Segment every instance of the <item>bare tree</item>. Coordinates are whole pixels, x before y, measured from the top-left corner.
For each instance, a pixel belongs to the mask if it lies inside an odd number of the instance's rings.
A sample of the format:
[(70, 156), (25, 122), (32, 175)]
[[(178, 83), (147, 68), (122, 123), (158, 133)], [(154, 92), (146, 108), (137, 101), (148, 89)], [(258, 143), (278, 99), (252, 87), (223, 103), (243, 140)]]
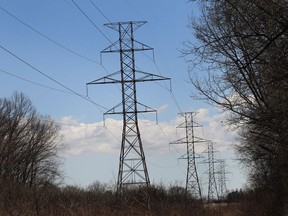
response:
[(48, 182), (52, 182), (61, 175), (59, 170), (60, 160), (58, 154), (62, 147), (59, 134), (59, 126), (54, 123), (50, 118), (39, 115), (29, 99), (22, 94), (16, 93), (10, 98), (0, 99), (0, 181), (9, 181), (22, 183), (30, 187), (35, 186), (40, 186), (44, 183)]
[(238, 127), (240, 137), (237, 149), (242, 160), (251, 170), (251, 181), (255, 187), (265, 187), (278, 195), (275, 197), (276, 209), (271, 210), (271, 214), (284, 215), (284, 203), (288, 193), (288, 159), (284, 156), (288, 154), (288, 118), (287, 114), (288, 108), (287, 96), (288, 84), (288, 2), (284, 0), (210, 0), (202, 3), (202, 17), (198, 20), (191, 20), (190, 24), (198, 43), (187, 42), (183, 54), (191, 64), (192, 68), (191, 75), (191, 80), (194, 86), (200, 93), (199, 99), (204, 99), (230, 113), (228, 123)]

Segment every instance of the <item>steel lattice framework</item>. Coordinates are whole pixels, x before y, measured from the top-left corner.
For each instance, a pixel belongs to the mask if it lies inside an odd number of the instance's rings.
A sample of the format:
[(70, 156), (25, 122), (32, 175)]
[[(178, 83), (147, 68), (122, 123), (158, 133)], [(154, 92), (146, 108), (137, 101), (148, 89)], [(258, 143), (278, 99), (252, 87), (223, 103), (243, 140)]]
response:
[(221, 159), (223, 160), (219, 160), (218, 171), (218, 187), (219, 197), (220, 199), (224, 199), (226, 191), (227, 191), (226, 180), (227, 180), (226, 177), (226, 164), (225, 160)]
[(186, 130), (186, 135), (185, 137), (178, 140), (170, 143), (171, 144), (186, 144), (187, 152), (182, 156), (178, 159), (186, 159), (188, 164), (187, 165), (186, 187), (186, 195), (191, 194), (194, 198), (198, 199), (202, 199), (202, 197), (197, 170), (196, 162), (196, 158), (198, 157), (195, 151), (195, 145), (196, 143), (207, 142), (207, 140), (200, 138), (195, 136), (194, 132), (194, 128), (197, 127), (203, 127), (197, 123), (193, 120), (194, 116), (198, 113), (192, 112), (186, 112), (180, 114), (184, 119), (184, 123), (180, 124), (177, 128), (182, 128)]
[(215, 163), (216, 163), (220, 162), (216, 160), (215, 161), (214, 154), (216, 151), (214, 149), (214, 144), (213, 142), (209, 142), (207, 145), (207, 151), (203, 153), (207, 153), (208, 157), (208, 158), (205, 163), (208, 163), (208, 173), (209, 177), (208, 190), (208, 201), (217, 200), (219, 199), (219, 195), (218, 193), (216, 181), (215, 174)]
[(152, 50), (152, 48), (134, 39), (134, 31), (136, 30), (146, 23), (145, 21), (132, 21), (128, 22), (121, 22), (105, 24), (105, 26), (117, 31), (120, 39), (106, 48), (101, 53), (120, 53), (120, 71), (114, 73), (88, 83), (86, 85), (97, 84), (113, 84), (120, 83), (122, 92), (122, 102), (106, 112), (104, 115), (111, 114), (123, 114), (123, 121), (122, 140), (121, 145), (119, 167), (117, 185), (117, 191), (121, 194), (123, 186), (134, 185), (144, 185), (149, 186), (150, 182), (145, 159), (138, 123), (138, 113), (155, 112), (155, 110), (138, 102), (136, 95), (136, 83), (150, 81), (167, 80), (168, 78), (136, 70), (135, 63), (134, 52), (141, 51)]

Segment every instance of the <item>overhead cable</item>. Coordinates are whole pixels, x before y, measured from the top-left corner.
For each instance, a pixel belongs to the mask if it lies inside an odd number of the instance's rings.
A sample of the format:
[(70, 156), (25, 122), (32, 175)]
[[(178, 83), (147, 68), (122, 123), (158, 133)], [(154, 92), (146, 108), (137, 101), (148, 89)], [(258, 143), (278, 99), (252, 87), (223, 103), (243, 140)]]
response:
[(72, 2), (77, 8), (86, 18), (102, 35), (103, 36), (112, 44), (114, 43), (100, 30), (100, 29), (89, 17), (80, 7), (74, 0), (71, 0)]
[(1, 69), (0, 68), (0, 72), (7, 74), (14, 77), (30, 83), (43, 87), (49, 89), (65, 93), (69, 94), (73, 94), (73, 93), (59, 89), (58, 89), (45, 85), (29, 80), (20, 76), (15, 75), (9, 72), (5, 71)]
[(57, 84), (76, 95), (88, 101), (93, 104), (103, 113), (103, 111), (102, 109), (108, 110), (108, 109), (96, 103), (89, 98), (82, 95), (78, 93), (69, 87), (66, 86), (50, 76), (46, 74), (29, 63), (23, 59), (19, 57), (15, 54), (7, 49), (1, 45), (0, 46), (1, 50), (2, 49), (11, 55), (16, 58), (20, 61), (39, 73)]
[(69, 48), (63, 45), (51, 38), (42, 33), (41, 32), (30, 25), (26, 23), (8, 11), (2, 7), (0, 5), (0, 9), (13, 18), (19, 22), (33, 31), (39, 35), (43, 37), (53, 43), (69, 52), (78, 56), (84, 59), (97, 64), (100, 65), (101, 65), (100, 63), (85, 56), (76, 52)]
[(100, 9), (92, 0), (89, 0), (91, 3), (101, 14), (110, 24), (111, 22), (109, 19)]

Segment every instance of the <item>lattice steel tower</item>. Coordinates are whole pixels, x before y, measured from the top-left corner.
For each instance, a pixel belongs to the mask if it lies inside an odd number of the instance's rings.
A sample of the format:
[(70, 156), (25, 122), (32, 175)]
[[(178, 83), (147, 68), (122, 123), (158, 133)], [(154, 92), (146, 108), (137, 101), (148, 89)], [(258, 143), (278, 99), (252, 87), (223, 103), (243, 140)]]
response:
[(215, 174), (215, 163), (217, 163), (220, 161), (215, 160), (214, 153), (216, 152), (214, 149), (214, 144), (213, 142), (209, 142), (207, 145), (207, 151), (203, 153), (207, 153), (208, 157), (208, 158), (206, 161), (207, 164), (208, 162), (208, 173), (209, 177), (208, 190), (208, 201), (215, 200), (215, 199), (218, 200), (219, 198), (216, 181)]
[(114, 73), (88, 83), (86, 85), (95, 84), (100, 84), (117, 83), (121, 84), (122, 96), (122, 102), (103, 114), (123, 114), (123, 123), (122, 138), (120, 156), (117, 186), (117, 192), (121, 194), (123, 186), (136, 185), (144, 185), (149, 186), (150, 182), (145, 159), (138, 123), (138, 113), (152, 112), (156, 111), (138, 102), (136, 95), (136, 83), (140, 82), (162, 80), (167, 80), (168, 78), (136, 70), (135, 63), (134, 52), (141, 51), (152, 50), (152, 48), (134, 39), (134, 31), (136, 30), (146, 23), (145, 21), (131, 21), (127, 22), (110, 23), (103, 25), (118, 32), (119, 36), (119, 40), (115, 42), (102, 51), (101, 53), (120, 53), (120, 71)]
[(217, 187), (219, 194), (219, 198), (224, 200), (225, 196), (227, 189), (226, 180), (227, 182), (226, 175), (226, 162), (223, 158), (222, 160), (219, 160), (218, 171), (218, 189)]
[(186, 135), (185, 137), (178, 140), (170, 143), (171, 144), (186, 144), (187, 151), (184, 155), (179, 158), (182, 159), (186, 159), (188, 164), (187, 165), (186, 187), (186, 198), (190, 193), (194, 198), (198, 199), (202, 199), (202, 197), (197, 170), (196, 162), (196, 158), (198, 157), (195, 151), (195, 144), (198, 143), (203, 142), (207, 142), (207, 141), (194, 135), (194, 128), (197, 127), (203, 127), (197, 123), (193, 120), (193, 117), (197, 114), (194, 112), (186, 112), (184, 113), (179, 114), (185, 118), (184, 123), (180, 124), (177, 128), (182, 128), (186, 130)]

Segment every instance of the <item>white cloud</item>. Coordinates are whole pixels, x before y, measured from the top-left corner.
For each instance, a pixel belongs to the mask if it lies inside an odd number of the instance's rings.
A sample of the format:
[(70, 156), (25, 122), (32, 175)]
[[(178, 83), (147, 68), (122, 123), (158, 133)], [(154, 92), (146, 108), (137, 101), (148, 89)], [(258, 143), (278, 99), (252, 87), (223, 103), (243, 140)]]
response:
[[(66, 161), (66, 171), (71, 179), (82, 179), (78, 181), (89, 183), (96, 179), (103, 181), (109, 181), (117, 176), (122, 133), (122, 120), (109, 118), (105, 119), (105, 128), (102, 121), (91, 123), (82, 123), (75, 118), (68, 116), (61, 119), (62, 131), (67, 148), (65, 155)], [(175, 129), (184, 121), (183, 117), (177, 115), (173, 120), (162, 122), (158, 125), (154, 122), (149, 120), (139, 120), (139, 126), (144, 150), (149, 171), (150, 179), (161, 182), (162, 181), (169, 182), (180, 179), (185, 182), (187, 160), (176, 160), (187, 152), (185, 144), (177, 145), (169, 145), (169, 143), (185, 137), (185, 129)], [(206, 109), (198, 109), (198, 113), (195, 117), (195, 121), (204, 126), (195, 129), (195, 135), (216, 142), (214, 149), (220, 151), (215, 156), (216, 159), (226, 159), (235, 171), (237, 177), (232, 177), (230, 184), (238, 185), (245, 181), (238, 168), (231, 150), (231, 145), (236, 133), (228, 132), (228, 128), (222, 124), (222, 120), (225, 116), (222, 114), (211, 112)], [(205, 158), (199, 158), (198, 162), (205, 161), (206, 155), (202, 153), (206, 150), (206, 144), (196, 144), (196, 152)], [(198, 174), (204, 183), (207, 176), (203, 174), (207, 169), (206, 164), (200, 163), (198, 166)]]
[[(92, 123), (82, 123), (70, 116), (61, 118), (62, 128), (63, 140), (67, 147), (66, 155), (100, 154), (119, 154), (121, 143), (122, 121), (109, 118), (105, 120), (105, 128), (103, 125), (103, 121)], [(157, 125), (156, 123), (149, 120), (139, 120), (139, 126), (144, 150), (146, 154), (160, 155), (169, 153), (169, 143), (185, 137), (185, 129), (176, 129), (177, 126), (182, 123), (184, 119), (180, 116), (175, 116), (175, 119), (168, 122), (162, 122)], [(222, 125), (223, 114), (216, 113), (211, 114), (208, 109), (199, 109), (195, 119), (199, 124), (203, 124), (203, 128), (195, 128), (195, 134), (196, 136), (211, 140), (216, 143), (217, 150), (224, 151), (231, 147), (235, 133), (229, 132), (227, 126)], [(184, 144), (175, 146), (181, 152), (185, 153), (186, 146)], [(198, 145), (196, 150), (200, 153), (205, 149), (205, 145)]]
[(66, 155), (77, 155), (86, 154), (109, 153), (113, 153), (118, 149), (117, 145), (118, 145), (117, 141), (112, 134), (107, 132), (107, 129), (103, 126), (103, 122), (87, 123), (80, 123), (75, 119), (71, 117), (65, 117), (61, 119), (62, 128), (61, 126), (61, 132), (63, 136), (63, 141), (67, 147)]
[(196, 121), (203, 125), (203, 136), (207, 139), (211, 140), (211, 141), (216, 143), (216, 148), (220, 151), (231, 149), (231, 147), (233, 143), (236, 136), (236, 131), (231, 131), (228, 126), (224, 124), (226, 118), (226, 114), (224, 113), (220, 113), (210, 114), (209, 110), (207, 109), (200, 109), (198, 110), (199, 114), (196, 117)]
[(168, 108), (168, 104), (164, 104), (160, 106), (157, 110), (158, 114), (165, 112)]

